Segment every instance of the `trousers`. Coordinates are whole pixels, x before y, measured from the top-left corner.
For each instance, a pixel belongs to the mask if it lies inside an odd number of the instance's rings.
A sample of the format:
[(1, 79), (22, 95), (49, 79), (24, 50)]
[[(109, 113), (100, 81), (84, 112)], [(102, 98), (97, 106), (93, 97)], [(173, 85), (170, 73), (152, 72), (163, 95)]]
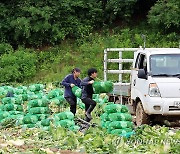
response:
[(65, 97), (66, 101), (70, 104), (70, 110), (75, 116), (76, 112), (77, 100), (76, 98), (69, 97)]

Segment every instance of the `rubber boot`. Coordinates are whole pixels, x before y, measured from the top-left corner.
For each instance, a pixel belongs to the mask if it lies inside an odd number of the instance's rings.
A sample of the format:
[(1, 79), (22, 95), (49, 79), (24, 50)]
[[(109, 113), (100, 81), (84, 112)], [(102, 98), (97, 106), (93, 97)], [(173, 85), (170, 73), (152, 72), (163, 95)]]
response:
[(76, 111), (76, 106), (75, 105), (71, 105), (70, 107), (70, 111), (74, 114), (75, 117)]
[(90, 122), (92, 120), (90, 119), (86, 116), (84, 120), (88, 122)]
[(91, 113), (93, 110), (95, 106), (90, 105), (90, 107), (88, 109), (85, 114), (87, 118), (91, 120), (92, 119), (91, 114)]

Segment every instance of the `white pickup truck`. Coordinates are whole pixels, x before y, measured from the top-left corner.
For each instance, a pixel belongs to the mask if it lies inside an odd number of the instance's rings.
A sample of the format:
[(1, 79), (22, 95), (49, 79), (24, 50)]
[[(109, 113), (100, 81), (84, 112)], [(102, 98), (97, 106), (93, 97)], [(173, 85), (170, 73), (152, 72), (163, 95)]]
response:
[[(111, 95), (119, 98), (119, 102), (122, 103), (131, 105), (136, 116), (136, 125), (148, 124), (149, 122), (159, 118), (169, 118), (173, 119), (180, 120), (180, 48), (145, 48), (147, 49), (139, 48), (109, 48), (104, 50), (104, 80), (107, 80), (107, 73), (115, 73), (119, 74), (119, 82), (114, 84), (114, 90)], [(125, 51), (134, 51), (134, 59), (122, 59), (122, 53)], [(108, 70), (107, 65), (108, 62), (114, 62), (119, 63), (119, 70)], [(108, 59), (107, 53), (112, 51), (119, 51), (119, 59)], [(122, 83), (122, 73), (130, 73), (130, 83)], [(133, 64), (131, 70), (122, 70), (123, 62), (132, 62)], [(124, 95), (129, 101), (124, 103), (123, 99)]]

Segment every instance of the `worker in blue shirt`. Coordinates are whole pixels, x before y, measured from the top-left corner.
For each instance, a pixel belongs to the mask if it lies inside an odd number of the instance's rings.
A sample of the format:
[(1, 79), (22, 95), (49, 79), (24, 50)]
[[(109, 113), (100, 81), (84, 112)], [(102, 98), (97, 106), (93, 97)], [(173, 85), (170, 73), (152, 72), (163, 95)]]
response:
[(75, 85), (76, 86), (80, 87), (81, 80), (79, 79), (80, 73), (81, 72), (79, 68), (75, 68), (72, 70), (72, 74), (67, 75), (63, 80), (61, 84), (65, 87), (65, 89), (64, 96), (67, 101), (70, 105), (70, 111), (75, 115), (76, 113), (77, 99), (75, 95), (73, 94), (72, 89)]

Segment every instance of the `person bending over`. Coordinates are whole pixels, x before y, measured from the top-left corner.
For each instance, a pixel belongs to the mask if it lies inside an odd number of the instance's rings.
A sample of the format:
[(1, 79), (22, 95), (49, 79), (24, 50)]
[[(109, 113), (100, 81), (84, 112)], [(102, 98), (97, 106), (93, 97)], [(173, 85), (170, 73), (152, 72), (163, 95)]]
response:
[(97, 70), (94, 68), (90, 68), (88, 71), (88, 76), (81, 81), (82, 93), (81, 99), (82, 101), (85, 105), (85, 116), (86, 116), (85, 120), (88, 122), (92, 119), (91, 114), (91, 113), (95, 107), (96, 105), (96, 103), (93, 99), (92, 101), (93, 92), (94, 94), (92, 84), (93, 84), (95, 79), (97, 76)]

